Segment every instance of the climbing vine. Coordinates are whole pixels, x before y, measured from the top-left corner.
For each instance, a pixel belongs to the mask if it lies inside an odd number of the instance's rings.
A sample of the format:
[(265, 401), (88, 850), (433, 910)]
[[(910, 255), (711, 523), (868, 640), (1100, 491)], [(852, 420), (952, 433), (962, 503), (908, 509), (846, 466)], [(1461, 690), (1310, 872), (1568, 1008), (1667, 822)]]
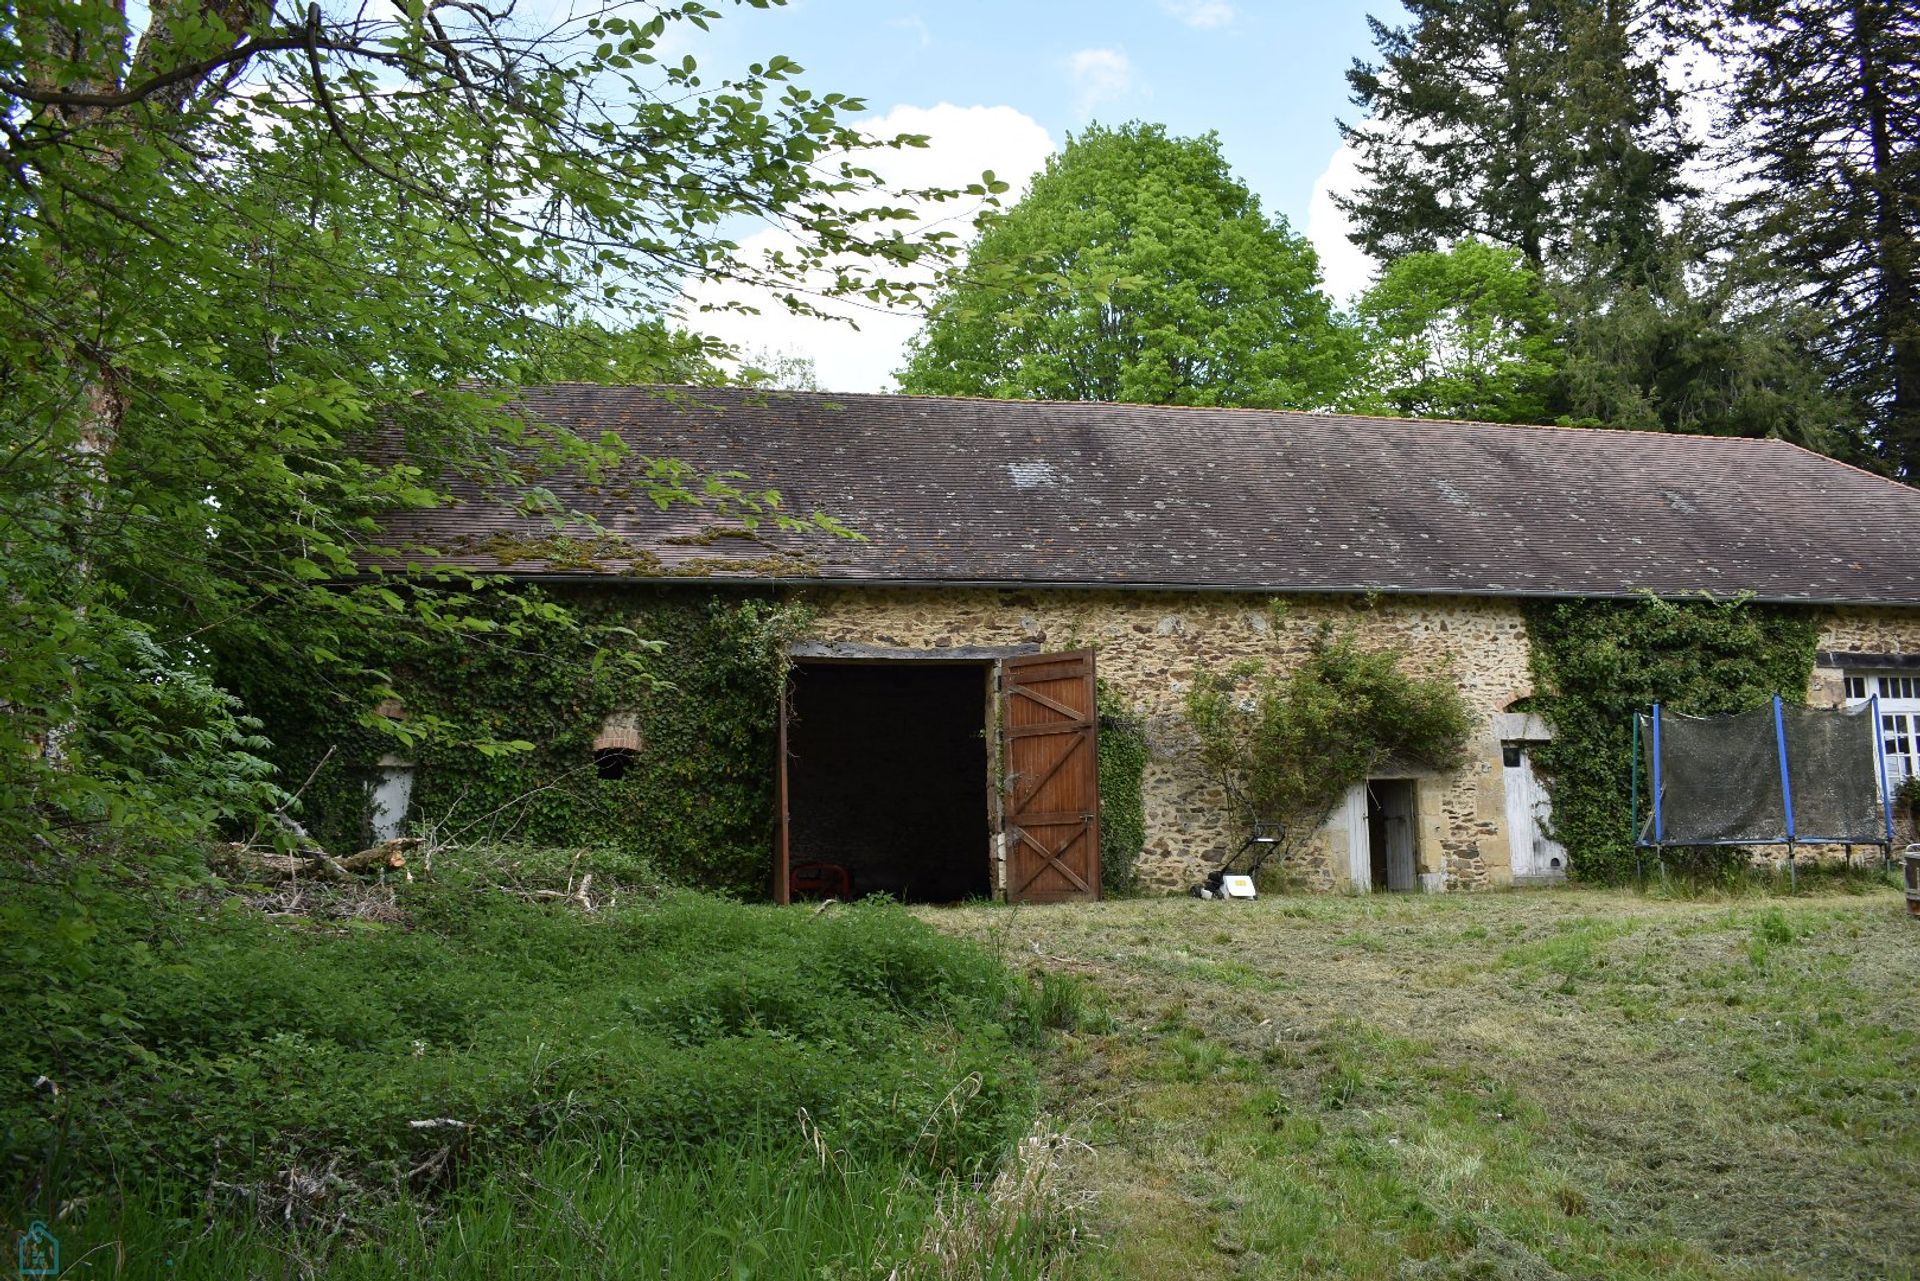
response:
[[(1556, 737), (1533, 754), (1552, 797), (1553, 833), (1568, 849), (1574, 875), (1587, 881), (1616, 882), (1632, 877), (1635, 866), (1631, 829), (1632, 717), (1657, 701), (1676, 713), (1717, 714), (1753, 709), (1778, 693), (1788, 701), (1805, 701), (1821, 627), (1819, 615), (1803, 607), (1762, 605), (1740, 600), (1663, 601), (1652, 597), (1634, 601), (1531, 601), (1524, 607), (1535, 693), (1529, 707), (1549, 721)], [(1703, 867), (1744, 858), (1738, 850), (1696, 851), (1694, 860)]]
[(1144, 724), (1104, 680), (1097, 685), (1097, 709), (1099, 717), (1098, 783), (1100, 800), (1101, 889), (1104, 897), (1123, 897), (1138, 891), (1137, 861), (1147, 835), (1142, 784), (1149, 755)]
[(1350, 788), (1389, 763), (1443, 771), (1463, 765), (1475, 717), (1456, 684), (1448, 675), (1415, 676), (1402, 667), (1408, 655), (1397, 648), (1361, 649), (1353, 637), (1323, 626), (1311, 641), (1307, 658), (1287, 675), (1259, 662), (1243, 663), (1225, 672), (1201, 670), (1187, 699), (1187, 716), (1198, 740), (1203, 768), (1241, 813), (1236, 816), (1277, 836), (1282, 865), (1292, 861), (1317, 833)]
[[(400, 723), (382, 726), (366, 704), (366, 694), (317, 687), (305, 673), (268, 669), (225, 655), (222, 676), (263, 720), (284, 785), (301, 788), (299, 819), (328, 848), (353, 849), (368, 836), (368, 786), (383, 759), (402, 757), (415, 767), (409, 823), (432, 825), (444, 841), (598, 847), (630, 855), (681, 879), (756, 896), (766, 893), (772, 825), (771, 768), (787, 646), (807, 625), (806, 609), (765, 595), (724, 595), (667, 589), (641, 594), (522, 588), (521, 598), (476, 607), (483, 625), (462, 639), (424, 638), (378, 655), (349, 655), (384, 674), (397, 702), (384, 709)], [(609, 717), (625, 714), (642, 740), (616, 777), (604, 777), (593, 744)], [(550, 608), (528, 611), (526, 596)]]

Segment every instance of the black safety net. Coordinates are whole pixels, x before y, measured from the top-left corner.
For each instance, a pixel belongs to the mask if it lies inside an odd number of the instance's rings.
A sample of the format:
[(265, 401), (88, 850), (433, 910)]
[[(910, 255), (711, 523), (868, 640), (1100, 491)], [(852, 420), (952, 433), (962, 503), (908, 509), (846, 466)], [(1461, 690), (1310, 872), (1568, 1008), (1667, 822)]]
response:
[(1870, 842), (1887, 840), (1886, 815), (1881, 798), (1881, 769), (1872, 704), (1845, 709), (1786, 706), (1781, 707), (1796, 841)]
[(1777, 712), (1772, 704), (1741, 713), (1704, 718), (1661, 711), (1656, 735), (1653, 715), (1640, 715), (1641, 772), (1653, 801), (1643, 812), (1639, 838), (1643, 844), (1688, 845), (1751, 844), (1798, 842), (1874, 843), (1887, 841), (1874, 718), (1870, 706), (1841, 709), (1781, 705)]

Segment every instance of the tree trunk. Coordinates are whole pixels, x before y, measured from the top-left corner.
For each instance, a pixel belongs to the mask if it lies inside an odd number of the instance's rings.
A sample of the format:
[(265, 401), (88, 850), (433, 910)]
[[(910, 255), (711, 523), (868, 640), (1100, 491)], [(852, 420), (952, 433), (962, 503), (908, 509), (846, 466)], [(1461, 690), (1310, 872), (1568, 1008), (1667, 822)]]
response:
[[(124, 52), (129, 29), (123, 0), (107, 20), (89, 28), (84, 17), (69, 20), (52, 5), (35, 5), (16, 15), (20, 43), (26, 51), (26, 93), (39, 127), (82, 137), (87, 170), (68, 193), (69, 174), (43, 172), (36, 198), (44, 208), (56, 209), (69, 198), (89, 199), (96, 177), (111, 180), (124, 166), (127, 140), (145, 131), (163, 130), (204, 83), (187, 77), (131, 106), (115, 107), (88, 101), (118, 94), (176, 66), (179, 56), (172, 32), (183, 7), (181, 0), (151, 0), (146, 28), (130, 61)], [(93, 543), (110, 480), (112, 460), (130, 407), (126, 380), (116, 365), (111, 334), (96, 342), (68, 336), (56, 338), (76, 389), (76, 410), (58, 493), (65, 539), (71, 559), (68, 603), (76, 618), (85, 618), (96, 559)], [(259, 9), (256, 0), (188, 0), (197, 27), (225, 29), (228, 49), (236, 47)], [(62, 765), (75, 724), (51, 726), (40, 743), (44, 759)], [(49, 249), (49, 265), (56, 278), (77, 279), (83, 264)], [(106, 127), (115, 114), (139, 111), (137, 131), (121, 135)]]

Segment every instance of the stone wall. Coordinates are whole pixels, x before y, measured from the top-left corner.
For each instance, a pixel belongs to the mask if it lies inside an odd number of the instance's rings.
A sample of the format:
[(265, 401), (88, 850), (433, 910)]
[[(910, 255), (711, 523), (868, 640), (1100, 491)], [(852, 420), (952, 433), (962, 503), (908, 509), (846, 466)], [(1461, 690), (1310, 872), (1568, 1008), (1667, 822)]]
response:
[[(1849, 607), (1835, 610), (1829, 614), (1818, 644), (1818, 650), (1837, 654), (1888, 655), (1920, 655), (1920, 611), (1883, 608)], [(1815, 668), (1810, 689), (1810, 701), (1821, 705), (1838, 706), (1844, 699), (1842, 667), (1821, 665)]]
[[(813, 635), (820, 641), (934, 651), (970, 646), (1039, 645), (1051, 650), (1095, 649), (1097, 672), (1145, 721), (1152, 755), (1143, 784), (1148, 834), (1140, 863), (1141, 883), (1151, 890), (1181, 891), (1236, 848), (1244, 834), (1224, 795), (1203, 776), (1183, 713), (1184, 699), (1201, 667), (1223, 669), (1244, 659), (1264, 659), (1282, 671), (1299, 662), (1322, 623), (1351, 629), (1362, 645), (1401, 645), (1424, 670), (1450, 668), (1478, 718), (1469, 767), (1453, 775), (1420, 777), (1416, 783), (1418, 871), (1431, 888), (1474, 888), (1510, 882), (1501, 755), (1492, 717), (1530, 691), (1525, 630), (1518, 607), (1510, 600), (1430, 597), (1288, 597), (1277, 611), (1269, 597), (1212, 593), (1005, 591), (985, 589), (847, 588), (809, 593), (818, 613)], [(1347, 815), (1338, 813), (1292, 873), (1308, 886), (1334, 890), (1350, 883)]]

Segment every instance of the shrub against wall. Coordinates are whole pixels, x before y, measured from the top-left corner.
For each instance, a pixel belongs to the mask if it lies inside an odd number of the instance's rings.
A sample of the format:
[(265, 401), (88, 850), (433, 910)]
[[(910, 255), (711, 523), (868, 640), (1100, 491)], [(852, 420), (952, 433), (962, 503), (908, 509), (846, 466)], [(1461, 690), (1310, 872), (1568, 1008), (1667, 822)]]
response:
[(1137, 861), (1147, 835), (1142, 781), (1149, 754), (1143, 722), (1104, 680), (1097, 685), (1097, 708), (1099, 717), (1098, 764), (1100, 819), (1101, 890), (1105, 897), (1127, 896), (1138, 890)]
[[(329, 849), (355, 849), (368, 835), (368, 784), (382, 756), (400, 754), (416, 766), (410, 821), (435, 823), (442, 838), (468, 844), (504, 841), (533, 845), (601, 846), (626, 851), (684, 880), (756, 896), (766, 893), (773, 821), (771, 770), (787, 644), (805, 628), (806, 609), (763, 595), (552, 590), (532, 595), (564, 608), (531, 615), (502, 598), (489, 612), (512, 628), (406, 645), (396, 652), (358, 657), (387, 674), (402, 703), (403, 731), (418, 740), (403, 746), (373, 722), (364, 692), (318, 688), (305, 673), (261, 669), (229, 655), (221, 675), (265, 722), (284, 785), (302, 789), (300, 818)], [(620, 778), (601, 777), (593, 741), (610, 714), (635, 712), (642, 744)]]
[(1351, 787), (1391, 763), (1444, 771), (1460, 767), (1475, 718), (1454, 680), (1448, 675), (1416, 676), (1403, 669), (1406, 653), (1396, 648), (1362, 649), (1352, 637), (1323, 626), (1313, 639), (1307, 658), (1291, 674), (1281, 675), (1261, 663), (1244, 663), (1227, 672), (1200, 671), (1186, 702), (1189, 719), (1199, 741), (1202, 765), (1249, 822), (1257, 822), (1278, 836), (1282, 866), (1313, 838)]
[[(1575, 877), (1606, 883), (1631, 878), (1636, 867), (1631, 829), (1632, 717), (1656, 701), (1672, 711), (1700, 715), (1747, 711), (1777, 694), (1792, 702), (1804, 702), (1821, 627), (1820, 616), (1808, 608), (1710, 600), (1674, 602), (1649, 598), (1636, 601), (1530, 601), (1524, 606), (1536, 695), (1531, 706), (1551, 723), (1556, 737), (1533, 754), (1551, 792), (1554, 836), (1567, 847)], [(1739, 850), (1699, 855), (1704, 862), (1741, 860)]]

